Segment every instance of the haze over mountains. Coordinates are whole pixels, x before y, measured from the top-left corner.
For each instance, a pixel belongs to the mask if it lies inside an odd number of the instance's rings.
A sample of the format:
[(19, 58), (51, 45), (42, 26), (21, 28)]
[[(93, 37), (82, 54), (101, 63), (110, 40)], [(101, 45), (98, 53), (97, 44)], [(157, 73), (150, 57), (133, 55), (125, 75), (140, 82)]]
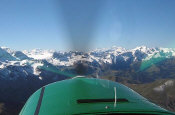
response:
[[(175, 106), (175, 99), (173, 96), (174, 93), (173, 88), (170, 89), (169, 87), (174, 87), (175, 83), (173, 79), (175, 79), (175, 49), (171, 48), (149, 48), (145, 46), (141, 46), (133, 49), (127, 49), (119, 47), (114, 47), (107, 49), (98, 49), (91, 51), (85, 53), (72, 51), (68, 52), (63, 52), (51, 50), (46, 50), (36, 49), (29, 51), (16, 51), (9, 48), (4, 47), (0, 47), (0, 101), (0, 114), (2, 110), (3, 115), (17, 114), (30, 95), (38, 89), (43, 86), (53, 82), (71, 78), (72, 77), (77, 74), (74, 66), (77, 63), (82, 62), (86, 65), (87, 69), (85, 74), (88, 78), (89, 76), (94, 77), (116, 81), (125, 84), (134, 89), (146, 97), (158, 104), (170, 110), (175, 111), (174, 104)], [(157, 95), (163, 95), (162, 101), (156, 100)], [(144, 92), (141, 90), (144, 86)]]

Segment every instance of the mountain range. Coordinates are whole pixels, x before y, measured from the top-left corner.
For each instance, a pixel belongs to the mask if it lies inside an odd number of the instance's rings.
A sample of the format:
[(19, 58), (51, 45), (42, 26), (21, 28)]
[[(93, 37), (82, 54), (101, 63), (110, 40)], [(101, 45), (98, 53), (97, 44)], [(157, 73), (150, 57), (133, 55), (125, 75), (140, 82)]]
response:
[(137, 47), (133, 49), (127, 50), (124, 48), (118, 47), (114, 47), (107, 49), (98, 49), (85, 53), (76, 51), (64, 52), (57, 51), (51, 50), (46, 50), (36, 49), (29, 51), (15, 51), (5, 47), (0, 47), (0, 77), (5, 79), (9, 79), (11, 80), (19, 78), (17, 77), (21, 77), (25, 78), (31, 76), (35, 76), (41, 80), (43, 79), (42, 72), (41, 68), (47, 68), (49, 69), (50, 67), (55, 68), (55, 69), (60, 71), (67, 70), (67, 68), (71, 68), (74, 64), (75, 63), (80, 60), (84, 60), (93, 68), (97, 68), (95, 69), (99, 71), (93, 71), (93, 73), (95, 72), (98, 74), (102, 73), (101, 70), (104, 66), (108, 66), (116, 70), (121, 69), (125, 69), (131, 65), (132, 64), (139, 62), (141, 63), (139, 70), (142, 71), (148, 68), (152, 65), (160, 62), (163, 60), (173, 58), (175, 55), (175, 49), (171, 48), (149, 48), (145, 46), (140, 46), (142, 47)]
[[(126, 49), (121, 47), (117, 47), (98, 49), (93, 50), (88, 52), (84, 52), (74, 51), (64, 52), (52, 50), (46, 50), (36, 49), (28, 51), (27, 50), (21, 51), (16, 51), (6, 47), (0, 47), (0, 100), (0, 113), (3, 113), (5, 115), (18, 114), (20, 110), (24, 104), (31, 94), (41, 87), (50, 83), (66, 79), (69, 79), (78, 74), (76, 64), (81, 63), (86, 66), (85, 70), (86, 70), (83, 74), (88, 77), (94, 77), (98, 78), (111, 80), (119, 82), (127, 85), (137, 91), (144, 96), (158, 104), (170, 110), (175, 111), (173, 107), (175, 103), (174, 97), (172, 95), (168, 96), (166, 94), (173, 94), (171, 93), (160, 93), (164, 89), (168, 92), (173, 92), (173, 89), (169, 90), (164, 86), (171, 83), (165, 81), (165, 85), (163, 81), (168, 79), (173, 81), (175, 78), (175, 48), (150, 48), (145, 46), (141, 46), (133, 49)], [(162, 103), (154, 98), (159, 94), (163, 94), (167, 96)], [(145, 88), (144, 92), (141, 90), (144, 86)], [(156, 95), (150, 96), (153, 92)], [(168, 97), (169, 101), (166, 101)], [(158, 81), (162, 81), (161, 83)]]

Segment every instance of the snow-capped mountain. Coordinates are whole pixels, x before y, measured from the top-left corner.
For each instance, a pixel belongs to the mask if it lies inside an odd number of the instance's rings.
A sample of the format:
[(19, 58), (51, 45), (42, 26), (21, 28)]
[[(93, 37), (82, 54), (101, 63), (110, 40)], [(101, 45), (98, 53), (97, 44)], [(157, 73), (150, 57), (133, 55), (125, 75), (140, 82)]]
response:
[(105, 65), (105, 64), (110, 65), (118, 65), (122, 67), (122, 63), (124, 65), (129, 65), (133, 63), (134, 62), (142, 62), (146, 61), (146, 62), (153, 59), (162, 58), (170, 58), (175, 56), (175, 49), (171, 48), (149, 48), (145, 46), (141, 46), (133, 49), (126, 49), (121, 47), (117, 47), (98, 49), (91, 51), (90, 51), (86, 53), (73, 51), (67, 52), (63, 52), (51, 50), (46, 50), (36, 49), (29, 51), (16, 51), (9, 49), (11, 48), (4, 47), (0, 47), (0, 76), (1, 78), (5, 78), (16, 79), (17, 77), (24, 76), (24, 77), (31, 76), (38, 76), (38, 78), (42, 79), (41, 75), (41, 71), (40, 69), (41, 67), (48, 68), (51, 66), (58, 70), (62, 67), (70, 67), (74, 65), (74, 63), (80, 60), (83, 60), (91, 64), (91, 66), (98, 67)]

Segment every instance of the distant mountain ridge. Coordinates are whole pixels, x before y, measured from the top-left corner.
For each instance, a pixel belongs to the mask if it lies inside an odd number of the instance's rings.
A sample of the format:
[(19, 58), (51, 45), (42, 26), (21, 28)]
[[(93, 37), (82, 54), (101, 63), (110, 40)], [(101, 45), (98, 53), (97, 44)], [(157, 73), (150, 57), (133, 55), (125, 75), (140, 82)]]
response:
[(56, 68), (57, 69), (64, 68), (68, 68), (74, 65), (75, 62), (79, 60), (84, 60), (88, 63), (90, 63), (91, 67), (95, 67), (100, 69), (105, 65), (112, 67), (116, 69), (122, 69), (128, 67), (132, 64), (138, 62), (144, 63), (141, 66), (141, 70), (143, 70), (153, 64), (158, 62), (163, 59), (168, 59), (172, 57), (175, 57), (175, 49), (171, 48), (149, 48), (145, 46), (141, 46), (133, 49), (128, 50), (124, 48), (120, 47), (114, 47), (106, 49), (105, 48), (101, 49), (97, 49), (86, 53), (73, 51), (67, 52), (63, 52), (51, 50), (46, 50), (36, 49), (29, 51), (16, 51), (9, 49), (11, 48), (4, 47), (0, 47), (0, 77), (4, 78), (15, 79), (17, 75), (18, 77), (23, 76), (36, 76), (42, 80), (42, 76), (40, 76), (41, 72), (39, 68), (43, 66), (48, 67), (52, 66)]

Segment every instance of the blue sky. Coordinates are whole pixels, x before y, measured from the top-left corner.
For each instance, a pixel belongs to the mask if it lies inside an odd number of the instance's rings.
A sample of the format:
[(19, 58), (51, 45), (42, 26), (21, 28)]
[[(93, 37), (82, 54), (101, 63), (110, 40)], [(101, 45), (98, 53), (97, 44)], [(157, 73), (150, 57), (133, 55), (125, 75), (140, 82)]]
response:
[(175, 47), (175, 0), (12, 0), (0, 0), (0, 46), (6, 46), (18, 50), (31, 49), (38, 48), (45, 49), (68, 50), (77, 49), (77, 48), (81, 49), (85, 46), (85, 49), (102, 48), (110, 47), (114, 45), (117, 46), (121, 46), (127, 48), (133, 48), (137, 46), (144, 45), (151, 47)]

